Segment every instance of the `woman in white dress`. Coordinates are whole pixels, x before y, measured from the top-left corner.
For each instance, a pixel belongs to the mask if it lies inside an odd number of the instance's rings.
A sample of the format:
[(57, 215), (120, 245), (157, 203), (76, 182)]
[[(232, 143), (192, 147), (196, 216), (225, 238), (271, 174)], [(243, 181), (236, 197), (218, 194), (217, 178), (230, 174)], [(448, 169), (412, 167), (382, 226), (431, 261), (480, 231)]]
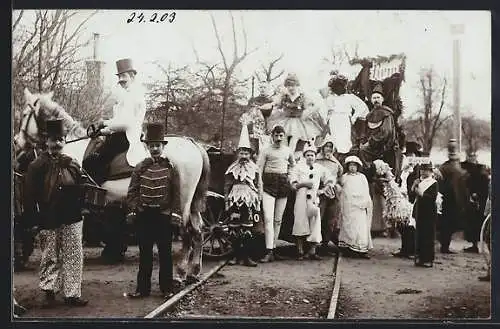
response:
[(341, 209), (341, 216), (339, 238), (339, 248), (341, 248), (343, 255), (364, 258), (369, 258), (368, 251), (373, 248), (370, 229), (372, 217), (372, 201), (370, 195), (368, 182), (364, 174), (360, 173), (358, 169), (362, 167), (362, 161), (357, 156), (348, 156), (345, 161), (347, 171), (342, 177), (340, 183), (342, 190), (340, 197)]
[(357, 119), (364, 120), (369, 111), (367, 105), (359, 98), (353, 94), (346, 93), (348, 79), (340, 75), (331, 78), (328, 84), (330, 90), (330, 94), (325, 100), (325, 104), (327, 112), (327, 120), (330, 132), (334, 141), (335, 141), (337, 150), (340, 155), (341, 162), (345, 156), (351, 149), (353, 145), (352, 140), (352, 127)]

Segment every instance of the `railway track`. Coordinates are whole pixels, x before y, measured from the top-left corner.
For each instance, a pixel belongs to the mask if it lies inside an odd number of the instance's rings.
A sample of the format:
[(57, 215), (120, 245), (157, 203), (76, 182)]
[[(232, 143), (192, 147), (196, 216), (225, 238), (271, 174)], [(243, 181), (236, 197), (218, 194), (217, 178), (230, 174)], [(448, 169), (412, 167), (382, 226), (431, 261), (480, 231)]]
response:
[[(220, 261), (202, 276), (199, 282), (186, 287), (181, 291), (164, 302), (144, 316), (145, 319), (166, 319), (171, 317), (167, 313), (171, 312), (178, 305), (189, 296), (196, 294), (196, 290), (203, 289), (211, 289), (206, 287), (215, 280), (210, 281), (214, 275), (224, 269), (230, 272), (237, 267), (226, 267), (228, 261)], [(339, 267), (340, 257), (333, 257), (320, 262), (331, 262), (331, 275), (328, 276), (331, 281), (325, 280), (325, 284), (329, 287), (329, 291), (327, 300), (320, 301), (325, 311), (319, 319), (334, 319), (336, 311), (340, 287), (340, 274)], [(188, 314), (185, 318), (191, 319), (249, 319), (262, 318), (262, 316), (250, 315), (249, 316), (243, 315), (219, 314), (215, 315), (206, 313), (208, 314)], [(270, 317), (265, 316), (266, 318), (281, 319), (286, 319), (293, 318), (297, 319), (306, 318), (310, 319), (310, 317), (298, 316), (278, 316), (274, 315)], [(295, 266), (300, 269), (302, 264), (297, 263), (293, 259), (289, 266)], [(177, 318), (184, 318), (183, 316), (174, 317)], [(260, 268), (266, 265), (259, 265)], [(308, 264), (317, 264), (316, 262)], [(327, 305), (323, 305), (324, 301)]]

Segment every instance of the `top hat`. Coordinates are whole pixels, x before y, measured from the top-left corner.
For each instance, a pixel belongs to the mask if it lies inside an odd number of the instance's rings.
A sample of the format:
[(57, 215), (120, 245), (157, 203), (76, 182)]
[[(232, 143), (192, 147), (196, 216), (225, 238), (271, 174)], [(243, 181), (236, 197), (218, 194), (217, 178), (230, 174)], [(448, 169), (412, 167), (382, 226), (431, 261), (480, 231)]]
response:
[(243, 125), (242, 128), (238, 145), (238, 149), (245, 149), (252, 150), (252, 148), (250, 142), (249, 134), (247, 125)]
[(376, 93), (377, 93), (383, 96), (384, 97), (383, 87), (382, 84), (379, 84), (375, 85), (375, 86), (372, 91), (372, 95)]
[(419, 142), (415, 141), (408, 141), (405, 146), (406, 150), (405, 153), (407, 154), (411, 153), (415, 154), (419, 154), (420, 153), (421, 145)]
[(47, 120), (46, 123), (46, 131), (47, 137), (52, 137), (57, 138), (64, 137), (64, 134), (63, 123), (61, 119), (54, 119), (52, 120)]
[(299, 86), (300, 84), (299, 80), (296, 74), (294, 73), (289, 73), (284, 82), (285, 87), (286, 86), (293, 85)]
[(117, 61), (116, 62), (117, 71), (117, 75), (119, 75), (126, 72), (133, 72), (136, 74), (137, 72), (134, 67), (132, 60), (128, 58), (124, 59), (121, 59)]
[(165, 128), (163, 124), (161, 123), (148, 123), (146, 127), (146, 132), (145, 137), (142, 141), (146, 143), (156, 142), (160, 142), (165, 144), (169, 142), (165, 140), (164, 134), (165, 136)]

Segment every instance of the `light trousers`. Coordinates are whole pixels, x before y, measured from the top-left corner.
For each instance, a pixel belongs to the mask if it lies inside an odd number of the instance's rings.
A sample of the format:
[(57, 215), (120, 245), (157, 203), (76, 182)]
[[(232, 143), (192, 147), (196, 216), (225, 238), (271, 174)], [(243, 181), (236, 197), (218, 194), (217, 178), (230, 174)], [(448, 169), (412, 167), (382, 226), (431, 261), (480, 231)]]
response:
[(286, 206), (287, 198), (275, 198), (268, 193), (264, 192), (262, 202), (264, 215), (265, 237), (266, 249), (274, 249), (276, 245), (281, 227), (282, 219)]
[(83, 245), (82, 240), (83, 220), (69, 225), (65, 225), (53, 230), (43, 230), (40, 235), (41, 249), (42, 253), (39, 273), (40, 279), (39, 287), (43, 290), (51, 290), (55, 292), (62, 291), (65, 297), (81, 297), (81, 290), (83, 266)]

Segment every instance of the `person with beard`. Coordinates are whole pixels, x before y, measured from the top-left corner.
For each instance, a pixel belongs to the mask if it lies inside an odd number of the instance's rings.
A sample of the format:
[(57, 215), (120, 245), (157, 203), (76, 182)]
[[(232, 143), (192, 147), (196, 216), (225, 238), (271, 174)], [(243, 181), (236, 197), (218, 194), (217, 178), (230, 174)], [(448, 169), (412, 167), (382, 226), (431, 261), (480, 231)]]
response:
[(159, 283), (161, 291), (166, 299), (171, 297), (181, 285), (174, 287), (172, 255), (172, 220), (181, 221), (179, 183), (179, 174), (168, 159), (162, 157), (162, 153), (167, 142), (164, 136), (164, 126), (160, 123), (149, 123), (146, 128), (145, 142), (150, 153), (149, 157), (140, 162), (133, 171), (127, 194), (127, 203), (129, 210), (127, 217), (128, 224), (136, 227), (139, 250), (139, 268), (137, 276), (136, 292), (127, 294), (131, 298), (141, 298), (149, 296), (151, 291), (151, 279), (153, 267), (153, 247), (156, 242), (159, 258)]
[(275, 126), (271, 132), (273, 143), (265, 148), (261, 153), (258, 160), (259, 174), (262, 179), (263, 183), (259, 192), (262, 196), (262, 203), (264, 218), (265, 241), (267, 252), (259, 262), (266, 263), (283, 258), (275, 253), (274, 250), (281, 229), (282, 219), (287, 203), (287, 199), (290, 189), (290, 178), (295, 165), (294, 156), (291, 149), (284, 144), (285, 130), (282, 126)]
[(366, 115), (367, 127), (367, 135), (368, 141), (361, 146), (360, 154), (361, 158), (365, 165), (379, 159), (389, 164), (389, 166), (395, 170), (398, 169), (395, 149), (399, 147), (396, 135), (396, 130), (395, 119), (393, 110), (383, 104), (384, 100), (382, 85), (376, 85), (372, 92), (371, 99), (374, 108)]
[(42, 254), (40, 265), (40, 281), (39, 286), (44, 292), (47, 306), (53, 306), (55, 302), (55, 294), (60, 287), (64, 295), (64, 300), (67, 305), (74, 306), (85, 306), (89, 302), (81, 298), (81, 292), (83, 265), (83, 249), (82, 240), (83, 220), (81, 212), (83, 207), (82, 196), (84, 180), (82, 170), (75, 160), (61, 152), (65, 142), (62, 120), (48, 120), (46, 124), (47, 140), (47, 151), (44, 152), (28, 166), (25, 191), (25, 211), (34, 224), (42, 230), (40, 234), (40, 242)]
[[(394, 257), (409, 258), (415, 254), (415, 228), (406, 223), (398, 227), (401, 238), (401, 247), (399, 251), (392, 253)], [(407, 190), (405, 191), (409, 201), (413, 204), (415, 202), (416, 194), (411, 191), (414, 181), (420, 177), (420, 164), (413, 165), (406, 163), (403, 166), (403, 177), (406, 176), (406, 179), (402, 179), (404, 184), (401, 186)], [(407, 162), (407, 158), (416, 157), (421, 157), (422, 155), (420, 151), (421, 147), (419, 143), (415, 141), (408, 141), (406, 144), (405, 158), (402, 162)]]
[(117, 98), (117, 102), (113, 108), (113, 118), (99, 122), (98, 128), (101, 134), (107, 136), (103, 143), (90, 155), (83, 162), (83, 166), (98, 184), (102, 184), (106, 179), (111, 161), (119, 154), (127, 151), (126, 159), (129, 165), (134, 167), (147, 156), (147, 152), (140, 141), (140, 137), (142, 133), (142, 125), (146, 114), (145, 91), (136, 80), (137, 72), (134, 67), (131, 59), (121, 59), (116, 62), (118, 82), (121, 88), (116, 88), (115, 93)]
[(465, 237), (468, 242), (472, 243), (472, 246), (464, 249), (465, 252), (473, 253), (477, 253), (479, 252), (477, 244), (478, 244), (481, 227), (483, 222), (486, 203), (488, 196), (488, 187), (489, 181), (485, 166), (477, 163), (477, 156), (475, 152), (469, 151), (467, 154), (466, 161), (461, 162), (461, 167), (468, 173), (467, 184), (469, 195), (469, 201), (467, 204), (467, 213), (465, 225)]
[(456, 139), (451, 139), (448, 144), (448, 159), (439, 169), (440, 174), (439, 185), (439, 192), (443, 195), (442, 208), (442, 214), (438, 223), (439, 239), (441, 245), (440, 252), (450, 254), (454, 253), (449, 249), (453, 233), (459, 230), (463, 225), (468, 199), (468, 194), (466, 182), (467, 178), (467, 172), (461, 168), (460, 161), (460, 157), (457, 151), (458, 146)]
[(255, 218), (259, 219), (260, 205), (260, 198), (259, 191), (262, 183), (259, 174), (259, 168), (251, 159), (252, 147), (251, 149), (247, 126), (243, 125), (238, 146), (238, 159), (229, 166), (225, 174), (225, 200), (227, 214), (231, 219), (229, 224), (234, 256), (229, 262), (229, 265), (235, 265), (239, 263), (246, 266), (254, 267), (258, 264), (251, 259), (251, 244), (253, 236), (252, 231), (254, 224)]

